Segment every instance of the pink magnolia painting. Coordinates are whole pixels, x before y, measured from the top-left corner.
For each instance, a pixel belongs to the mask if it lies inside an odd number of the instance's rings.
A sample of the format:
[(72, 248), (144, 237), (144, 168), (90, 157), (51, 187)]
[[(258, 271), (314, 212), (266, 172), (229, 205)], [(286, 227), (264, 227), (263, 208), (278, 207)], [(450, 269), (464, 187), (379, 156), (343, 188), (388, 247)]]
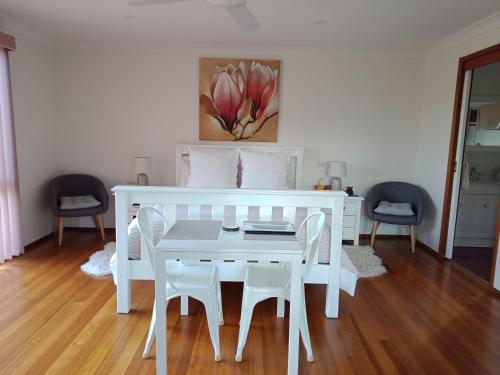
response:
[(200, 140), (225, 141), (244, 141), (277, 142), (277, 136), (279, 101), (279, 82), (280, 60), (273, 60), (210, 58), (200, 58)]

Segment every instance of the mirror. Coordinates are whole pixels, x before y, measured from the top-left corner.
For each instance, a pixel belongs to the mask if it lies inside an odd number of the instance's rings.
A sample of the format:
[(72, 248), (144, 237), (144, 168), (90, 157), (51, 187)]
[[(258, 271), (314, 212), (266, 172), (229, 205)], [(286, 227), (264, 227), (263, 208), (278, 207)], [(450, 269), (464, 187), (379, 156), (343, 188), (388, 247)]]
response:
[(494, 63), (473, 70), (469, 104), (468, 121), (466, 140), (466, 145), (477, 146), (500, 146), (500, 63)]

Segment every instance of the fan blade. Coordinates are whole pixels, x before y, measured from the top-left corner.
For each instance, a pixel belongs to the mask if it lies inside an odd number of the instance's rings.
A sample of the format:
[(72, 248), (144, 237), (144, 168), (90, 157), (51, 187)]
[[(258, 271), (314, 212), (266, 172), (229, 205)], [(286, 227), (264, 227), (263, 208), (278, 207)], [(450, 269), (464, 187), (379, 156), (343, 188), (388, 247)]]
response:
[(245, 4), (240, 6), (228, 7), (226, 9), (231, 16), (235, 22), (240, 28), (243, 31), (247, 32), (259, 29), (260, 25), (254, 16), (247, 7)]
[(139, 6), (137, 7), (143, 6), (158, 5), (172, 3), (190, 1), (192, 0), (132, 0), (134, 1), (129, 1), (128, 4), (132, 6)]

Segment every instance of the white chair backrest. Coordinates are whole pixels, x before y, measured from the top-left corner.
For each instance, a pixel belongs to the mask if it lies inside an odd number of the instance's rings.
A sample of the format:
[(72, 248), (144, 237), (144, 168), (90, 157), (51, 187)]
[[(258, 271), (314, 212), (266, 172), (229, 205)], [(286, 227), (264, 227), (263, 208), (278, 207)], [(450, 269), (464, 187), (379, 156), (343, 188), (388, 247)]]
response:
[(137, 215), (138, 227), (146, 245), (147, 250), (149, 259), (154, 274), (155, 271), (155, 266), (154, 262), (155, 248), (153, 233), (153, 225), (152, 223), (154, 215), (160, 217), (164, 224), (165, 231), (168, 230), (166, 218), (164, 216), (162, 212), (152, 207), (143, 207), (139, 209)]
[(317, 253), (318, 252), (319, 244), (325, 221), (325, 214), (322, 212), (314, 212), (309, 215), (304, 219), (299, 228), (297, 234), (301, 232), (305, 228), (307, 224), (311, 221), (311, 225), (308, 225), (309, 230), (313, 232), (308, 234), (309, 239), (310, 240), (306, 241), (305, 248), (303, 252), (303, 259), (306, 264), (311, 264)]
[[(306, 269), (302, 268), (302, 274), (309, 272), (309, 266), (313, 263), (312, 260), (314, 259), (319, 247), (319, 243), (323, 229), (325, 221), (325, 214), (322, 212), (314, 212), (309, 215), (304, 219), (295, 235), (297, 235), (303, 230), (304, 230), (309, 222), (312, 221), (309, 229), (313, 231), (308, 241), (306, 240), (305, 247), (302, 254), (302, 258), (306, 264), (305, 268)], [(291, 267), (290, 263), (281, 263), (280, 266), (281, 268), (289, 271), (291, 276)], [(291, 277), (288, 277), (286, 280), (282, 280), (286, 288), (290, 287)]]

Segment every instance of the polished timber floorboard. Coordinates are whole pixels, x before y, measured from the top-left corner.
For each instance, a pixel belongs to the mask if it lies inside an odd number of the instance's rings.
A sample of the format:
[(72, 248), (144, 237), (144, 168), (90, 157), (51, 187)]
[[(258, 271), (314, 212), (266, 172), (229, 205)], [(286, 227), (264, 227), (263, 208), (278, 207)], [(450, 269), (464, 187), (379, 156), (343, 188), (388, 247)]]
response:
[[(375, 248), (389, 270), (387, 276), (359, 281), (355, 299), (342, 293), (340, 320), (326, 319), (323, 313), (325, 286), (308, 286), (306, 292), (311, 338), (316, 361), (311, 364), (306, 362), (304, 349), (300, 348), (300, 374), (383, 374), (401, 373), (422, 374), (475, 374), (500, 373), (500, 300), (488, 292), (486, 283), (449, 263), (441, 263), (418, 248), (415, 256), (409, 256), (409, 241), (381, 239), (376, 243)], [(102, 246), (97, 234), (66, 231), (63, 246), (59, 248), (54, 240), (47, 241), (23, 256), (0, 266), (0, 374), (154, 374), (154, 346), (151, 359), (142, 359), (142, 353), (153, 303), (153, 286), (151, 282), (133, 282), (133, 313), (126, 315), (115, 314), (115, 290), (111, 279), (93, 279), (80, 272), (79, 267), (90, 254)], [(266, 301), (256, 307), (242, 363), (234, 362), (238, 331), (242, 286), (236, 283), (224, 283), (222, 290), (225, 324), (221, 329), (222, 362), (214, 362), (205, 315), (199, 302), (190, 302), (191, 316), (179, 317), (177, 301), (172, 302), (168, 309), (169, 374), (286, 374), (287, 320), (275, 318), (275, 301)]]

